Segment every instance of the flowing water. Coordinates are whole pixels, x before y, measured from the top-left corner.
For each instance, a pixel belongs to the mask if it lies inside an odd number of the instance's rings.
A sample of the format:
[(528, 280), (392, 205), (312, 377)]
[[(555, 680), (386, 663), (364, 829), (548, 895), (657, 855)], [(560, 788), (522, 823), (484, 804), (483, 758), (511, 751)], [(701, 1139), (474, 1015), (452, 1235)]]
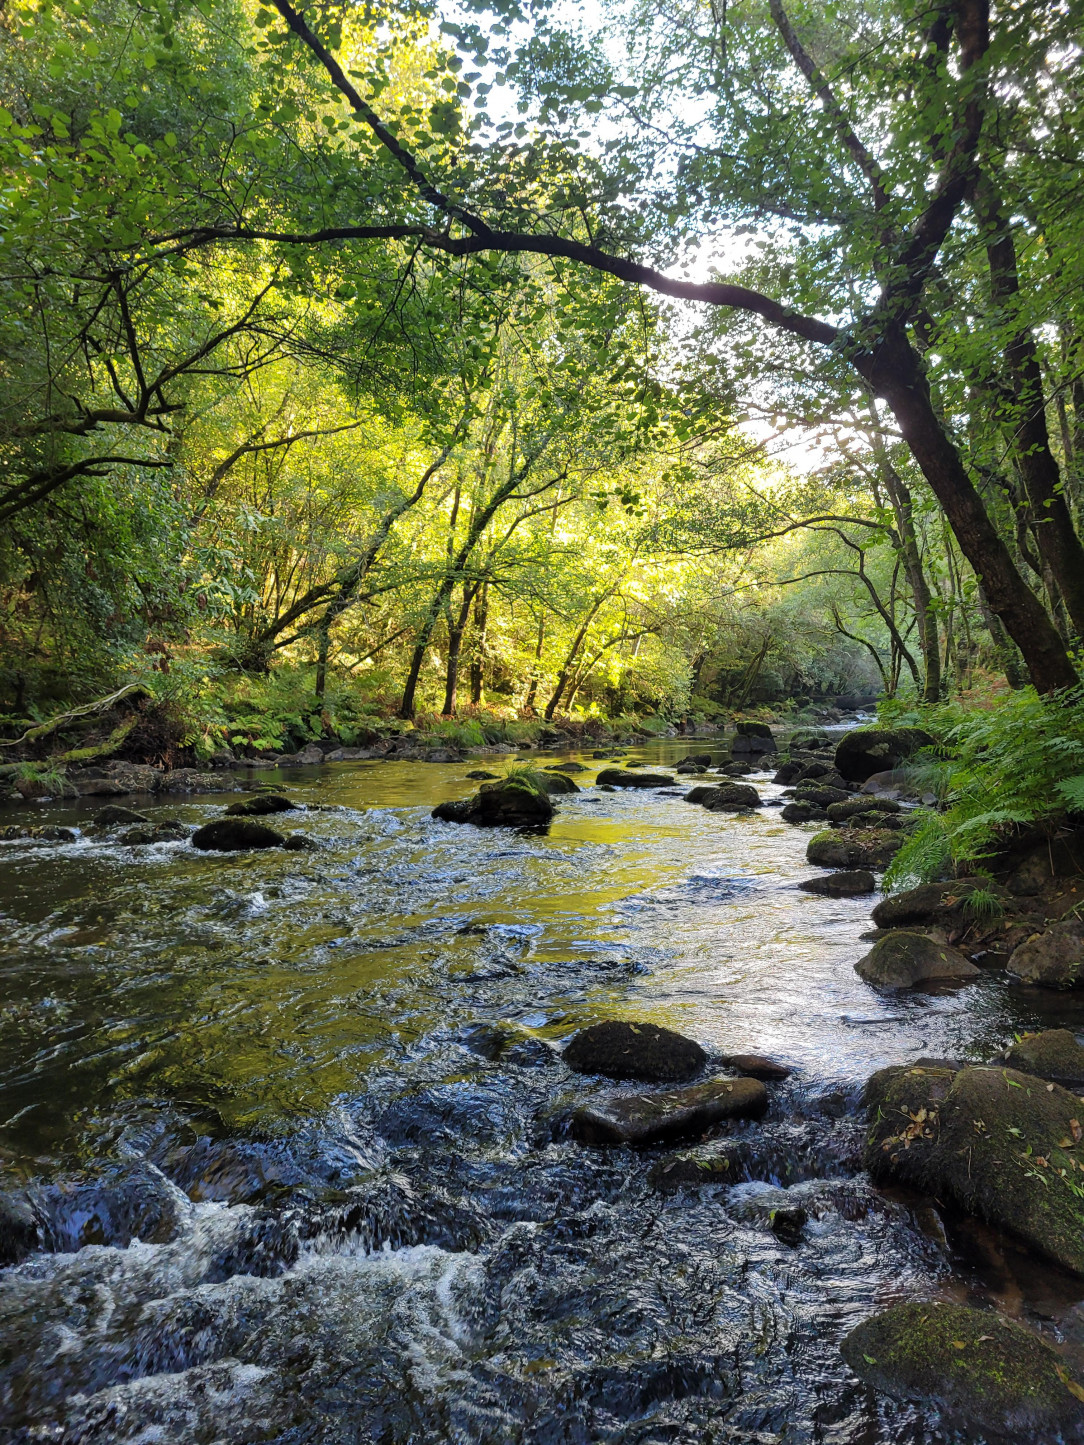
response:
[[(942, 1221), (929, 1202), (875, 1191), (861, 1172), (860, 1085), (876, 1067), (924, 1055), (986, 1057), (1021, 1028), (1042, 1024), (1041, 1005), (992, 972), (967, 990), (886, 998), (856, 977), (871, 900), (829, 900), (798, 891), (810, 829), (785, 825), (770, 805), (752, 816), (710, 814), (669, 792), (585, 792), (564, 798), (547, 834), (486, 831), (432, 821), (433, 805), (468, 793), (467, 764), (387, 763), (258, 774), (309, 808), (289, 818), (323, 846), (313, 853), (200, 854), (186, 842), (129, 848), (98, 834), (71, 843), (0, 843), (0, 1161), (8, 1184), (30, 1181), (49, 1247), (0, 1275), (0, 1439), (33, 1442), (458, 1442), (899, 1445), (946, 1440), (934, 1415), (874, 1399), (851, 1379), (837, 1352), (841, 1335), (881, 1305), (930, 1294), (993, 1301), (1071, 1345), (1084, 1337), (1078, 1287), (987, 1231)], [(647, 1177), (660, 1152), (590, 1151), (567, 1139), (563, 1121), (579, 1101), (624, 1087), (570, 1074), (556, 1048), (576, 1028), (611, 1016), (654, 1020), (696, 1037), (711, 1053), (758, 1051), (794, 1066), (764, 1123), (731, 1126), (747, 1146), (741, 1182), (661, 1195)], [(219, 814), (223, 797), (149, 802), (147, 812), (194, 824)], [(800, 1201), (810, 1220), (796, 1248), (771, 1233), (769, 1210)], [(662, 741), (632, 751), (648, 764), (671, 764), (700, 745)], [(86, 825), (95, 807), (48, 808), (48, 820)], [(781, 794), (765, 774), (753, 778), (767, 801)]]

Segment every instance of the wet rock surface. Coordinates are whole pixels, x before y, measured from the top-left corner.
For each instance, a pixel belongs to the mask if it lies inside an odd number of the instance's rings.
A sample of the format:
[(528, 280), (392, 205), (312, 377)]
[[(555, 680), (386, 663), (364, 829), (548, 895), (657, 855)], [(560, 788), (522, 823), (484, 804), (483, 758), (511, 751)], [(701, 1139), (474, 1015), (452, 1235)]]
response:
[(1084, 1439), (1084, 1391), (1049, 1344), (1016, 1323), (996, 1315), (957, 1304), (931, 1300), (897, 1305), (863, 1322), (843, 1340), (842, 1352), (850, 1368), (870, 1386), (897, 1398), (935, 1404), (944, 1411), (950, 1422), (971, 1432), (978, 1429), (1001, 1441), (1052, 1440), (1055, 1435), (1068, 1442)]
[(712, 1080), (685, 1089), (631, 1096), (617, 1096), (593, 1102), (576, 1110), (570, 1120), (571, 1135), (582, 1144), (597, 1146), (645, 1146), (700, 1135), (712, 1127), (733, 1119), (760, 1118), (768, 1108), (767, 1090), (755, 1079)]
[(596, 779), (596, 784), (624, 788), (658, 788), (671, 786), (675, 780), (668, 774), (647, 772), (631, 768), (626, 769), (612, 768), (600, 771)]
[(226, 816), (235, 816), (254, 817), (270, 815), (297, 809), (299, 805), (281, 794), (265, 793), (230, 804), (225, 810)]
[(563, 1059), (568, 1067), (578, 1073), (597, 1074), (616, 1079), (630, 1079), (660, 1083), (691, 1079), (707, 1065), (707, 1055), (698, 1043), (664, 1027), (650, 1023), (615, 1021), (607, 1021), (589, 1027), (576, 1034), (564, 1048)]
[(191, 840), (194, 847), (203, 851), (235, 851), (281, 847), (285, 840), (282, 834), (264, 824), (258, 823), (245, 818), (221, 818), (204, 825), (194, 833)]
[(868, 895), (876, 890), (876, 882), (872, 873), (863, 869), (856, 870), (842, 870), (832, 874), (820, 875), (805, 880), (798, 885), (804, 891), (824, 896), (837, 898)]
[(979, 977), (982, 971), (960, 952), (946, 944), (941, 944), (922, 934), (899, 930), (876, 942), (870, 952), (855, 964), (855, 971), (869, 983), (886, 988), (908, 988), (926, 981), (944, 979), (967, 980)]
[(1084, 1103), (1078, 1096), (1052, 1083), (1004, 1066), (977, 1066), (958, 1069), (934, 1065), (884, 1069), (872, 1077), (865, 1093), (871, 1121), (865, 1160), (874, 1178), (896, 1180), (930, 1192), (1019, 1236), (1037, 1251), (1077, 1274), (1084, 1274), (1084, 1211), (1081, 1206), (1082, 1160), (1078, 1160)]
[(513, 777), (483, 784), (473, 798), (441, 804), (431, 812), (434, 818), (447, 822), (470, 824), (482, 827), (512, 827), (545, 825), (553, 818), (554, 808), (544, 784), (536, 785), (529, 781)]

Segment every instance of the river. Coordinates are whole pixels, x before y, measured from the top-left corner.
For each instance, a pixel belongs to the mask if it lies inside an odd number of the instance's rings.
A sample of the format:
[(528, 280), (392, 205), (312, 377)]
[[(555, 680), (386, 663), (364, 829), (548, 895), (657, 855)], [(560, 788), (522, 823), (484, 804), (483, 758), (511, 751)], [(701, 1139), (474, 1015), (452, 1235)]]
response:
[[(810, 827), (785, 825), (771, 805), (752, 815), (710, 814), (670, 792), (585, 790), (563, 799), (548, 834), (485, 831), (432, 821), (433, 805), (468, 793), (467, 764), (372, 762), (253, 775), (308, 807), (288, 820), (322, 844), (318, 852), (202, 855), (183, 842), (129, 849), (99, 834), (71, 843), (0, 843), (0, 1158), (6, 1187), (30, 1179), (51, 1216), (53, 1249), (0, 1273), (0, 1404), (6, 1441), (167, 1442), (613, 1445), (908, 1445), (946, 1440), (934, 1415), (870, 1397), (841, 1364), (840, 1335), (887, 1302), (934, 1295), (988, 1302), (1076, 1339), (1079, 1286), (980, 1227), (941, 1218), (930, 1202), (875, 1190), (861, 1172), (860, 1086), (876, 1067), (925, 1055), (985, 1058), (1022, 1029), (1049, 1023), (1050, 1008), (990, 972), (970, 988), (889, 998), (856, 977), (872, 900), (832, 900), (800, 892)], [(589, 1151), (565, 1137), (564, 1119), (585, 1098), (627, 1087), (570, 1074), (555, 1047), (580, 1026), (611, 1017), (655, 1020), (696, 1038), (711, 1053), (760, 1052), (794, 1067), (764, 1122), (731, 1128), (748, 1141), (748, 1176), (736, 1184), (659, 1194), (648, 1175), (661, 1152)], [(218, 814), (226, 797), (152, 801), (146, 812), (196, 825)], [(784, 1244), (767, 1226), (771, 1206), (798, 1200), (810, 1216), (798, 1246)], [(628, 750), (656, 766), (719, 743), (667, 740)], [(43, 820), (84, 826), (101, 800), (41, 809)], [(768, 803), (782, 792), (764, 772), (751, 778)]]

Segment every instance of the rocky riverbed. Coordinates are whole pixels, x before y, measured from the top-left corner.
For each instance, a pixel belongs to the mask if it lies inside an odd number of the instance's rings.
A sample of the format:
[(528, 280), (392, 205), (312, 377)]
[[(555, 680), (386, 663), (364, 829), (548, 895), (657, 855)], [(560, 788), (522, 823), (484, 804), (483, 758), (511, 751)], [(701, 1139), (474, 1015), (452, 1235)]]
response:
[[(741, 746), (668, 740), (610, 755), (531, 755), (532, 769), (573, 780), (577, 791), (543, 789), (554, 814), (521, 830), (430, 816), (479, 792), (504, 763), (341, 760), (227, 777), (244, 792), (96, 795), (2, 818), (0, 1080), (2, 1140), (0, 1422), (13, 1440), (693, 1442), (878, 1445), (956, 1440), (1076, 1438), (1084, 1331), (1075, 1185), (1077, 1043), (1084, 1013), (1071, 977), (1074, 872), (1026, 847), (1003, 878), (1000, 911), (965, 908), (967, 888), (881, 902), (869, 890), (905, 828), (908, 798), (893, 754), (844, 764), (882, 779), (874, 788), (836, 768), (836, 737), (802, 739), (781, 767), (772, 739), (751, 731)], [(905, 986), (855, 971), (897, 929), (970, 965)], [(192, 843), (199, 829), (262, 828), (279, 841), (235, 851)], [(1045, 1227), (1032, 1202), (1053, 1198)], [(1056, 1025), (1067, 1034), (1016, 1041)]]

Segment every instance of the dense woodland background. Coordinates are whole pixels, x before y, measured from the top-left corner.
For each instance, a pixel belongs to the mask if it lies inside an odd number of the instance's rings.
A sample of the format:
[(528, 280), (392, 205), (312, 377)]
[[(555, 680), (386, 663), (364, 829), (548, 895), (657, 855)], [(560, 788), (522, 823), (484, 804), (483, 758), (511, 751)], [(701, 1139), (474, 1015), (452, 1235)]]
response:
[(240, 0), (11, 0), (0, 15), (0, 711), (7, 733), (136, 679), (180, 712), (187, 747), (280, 747), (328, 729), (347, 739), (391, 718), (435, 723), (593, 715), (709, 719), (753, 705), (858, 691), (929, 703), (1035, 683), (1040, 694), (1074, 685), (1084, 618), (1084, 273), (1078, 4), (822, 3), (609, 0), (581, 9), (537, 3), (263, 5)]

